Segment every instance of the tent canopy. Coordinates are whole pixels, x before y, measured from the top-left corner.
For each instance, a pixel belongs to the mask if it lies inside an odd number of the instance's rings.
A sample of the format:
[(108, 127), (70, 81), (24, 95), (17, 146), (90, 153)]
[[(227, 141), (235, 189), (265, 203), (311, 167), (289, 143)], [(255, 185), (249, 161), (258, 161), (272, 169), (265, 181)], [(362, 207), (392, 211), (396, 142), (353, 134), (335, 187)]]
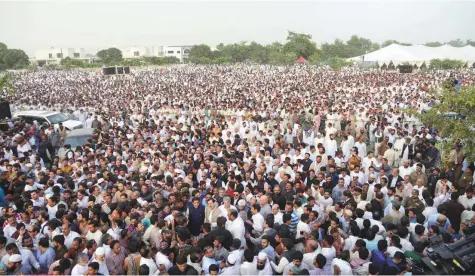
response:
[(302, 56), (301, 56), (295, 61), (298, 63), (302, 63), (306, 62), (305, 58)]
[(430, 47), (422, 45), (407, 46), (403, 46), (396, 44), (391, 44), (391, 45), (370, 53), (364, 55), (351, 58), (348, 60), (356, 61), (360, 61), (364, 59), (364, 61), (392, 61), (397, 63), (408, 62), (416, 62), (429, 61), (433, 59), (448, 59), (461, 60), (466, 62), (469, 61), (475, 61), (475, 47), (471, 46), (459, 47), (453, 47), (449, 45), (445, 45), (438, 47)]

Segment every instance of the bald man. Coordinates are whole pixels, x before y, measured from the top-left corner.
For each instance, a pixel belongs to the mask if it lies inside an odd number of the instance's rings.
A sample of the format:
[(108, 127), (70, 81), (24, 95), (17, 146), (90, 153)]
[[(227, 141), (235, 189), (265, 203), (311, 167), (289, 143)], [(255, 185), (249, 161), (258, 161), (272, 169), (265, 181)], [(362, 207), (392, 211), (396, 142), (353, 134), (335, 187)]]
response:
[(264, 195), (259, 198), (259, 202), (261, 207), (260, 213), (264, 218), (264, 219), (266, 218), (268, 214), (272, 213), (272, 209), (268, 201), (268, 197), (265, 195)]
[(315, 269), (314, 260), (317, 255), (321, 253), (321, 248), (316, 240), (312, 239), (306, 241), (305, 248), (305, 253), (304, 253), (302, 262), (306, 264), (311, 268), (309, 269)]

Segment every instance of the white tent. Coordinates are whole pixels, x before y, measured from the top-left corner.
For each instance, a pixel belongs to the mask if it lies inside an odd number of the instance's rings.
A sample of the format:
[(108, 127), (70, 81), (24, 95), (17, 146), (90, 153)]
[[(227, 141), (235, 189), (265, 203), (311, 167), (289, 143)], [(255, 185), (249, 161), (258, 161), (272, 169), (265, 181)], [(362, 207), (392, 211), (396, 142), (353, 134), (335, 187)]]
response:
[(365, 55), (355, 57), (348, 59), (354, 61), (362, 61), (364, 56), (364, 61), (378, 61), (381, 67), (381, 61), (385, 61), (388, 65), (390, 60), (395, 64), (400, 64), (404, 62), (409, 62), (412, 64), (419, 62), (426, 62), (435, 59), (448, 59), (461, 60), (468, 63), (470, 61), (475, 62), (475, 47), (471, 46), (459, 47), (453, 47), (449, 45), (445, 45), (438, 47), (430, 47), (422, 45), (407, 46), (403, 46), (396, 44), (391, 44), (391, 45)]

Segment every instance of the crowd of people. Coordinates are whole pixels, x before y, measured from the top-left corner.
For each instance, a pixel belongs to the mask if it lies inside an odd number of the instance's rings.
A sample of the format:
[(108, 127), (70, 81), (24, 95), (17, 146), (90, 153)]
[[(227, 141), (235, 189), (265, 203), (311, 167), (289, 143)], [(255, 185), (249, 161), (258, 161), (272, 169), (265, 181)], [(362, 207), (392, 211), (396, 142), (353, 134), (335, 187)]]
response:
[[(468, 229), (475, 227), (474, 164), (465, 158), (463, 143), (453, 144), (448, 164), (442, 163), (437, 145), (441, 138), (436, 129), (423, 125), (415, 117), (404, 112), (408, 107), (422, 113), (438, 101), (433, 93), (447, 78), (447, 72), (422, 72), (403, 74), (393, 72), (346, 69), (337, 72), (309, 66), (259, 66), (255, 65), (211, 66), (182, 65), (150, 70), (134, 71), (128, 76), (103, 76), (100, 72), (81, 70), (23, 72), (13, 74), (14, 95), (10, 98), (13, 110), (59, 110), (95, 131), (85, 144), (72, 147), (64, 142), (68, 131), (61, 127), (8, 119), (8, 130), (1, 132), (0, 171), (0, 274), (99, 275), (400, 275), (412, 272), (426, 254), (432, 236), (440, 235), (446, 244), (465, 238)], [(474, 85), (475, 75), (468, 71), (459, 73), (463, 86)]]

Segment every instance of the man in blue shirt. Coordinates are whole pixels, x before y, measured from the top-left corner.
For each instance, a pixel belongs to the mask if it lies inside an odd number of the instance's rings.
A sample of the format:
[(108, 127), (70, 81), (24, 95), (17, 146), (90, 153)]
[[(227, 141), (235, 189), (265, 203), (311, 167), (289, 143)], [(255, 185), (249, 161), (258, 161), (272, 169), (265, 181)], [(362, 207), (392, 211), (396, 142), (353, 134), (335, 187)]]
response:
[(334, 201), (334, 203), (341, 202), (345, 202), (345, 198), (343, 192), (347, 190), (344, 186), (344, 179), (342, 178), (341, 177), (338, 181), (338, 185), (333, 188), (332, 191), (332, 197)]
[(53, 248), (49, 247), (49, 242), (48, 238), (41, 238), (38, 243), (39, 247), (36, 250), (35, 256), (38, 261), (40, 266), (39, 273), (43, 274), (47, 274), (49, 270), (50, 265), (54, 262), (55, 258), (55, 253)]
[(386, 260), (386, 253), (388, 246), (387, 241), (385, 240), (379, 240), (378, 243), (378, 249), (376, 250), (372, 250), (372, 253), (371, 262), (379, 266), (379, 267), (383, 267), (384, 264), (385, 266)]
[(291, 215), (291, 222), (289, 226), (289, 229), (291, 233), (295, 233), (297, 225), (300, 220), (299, 216), (297, 214), (294, 209), (294, 204), (291, 202), (287, 202), (285, 208), (286, 213), (287, 213)]

